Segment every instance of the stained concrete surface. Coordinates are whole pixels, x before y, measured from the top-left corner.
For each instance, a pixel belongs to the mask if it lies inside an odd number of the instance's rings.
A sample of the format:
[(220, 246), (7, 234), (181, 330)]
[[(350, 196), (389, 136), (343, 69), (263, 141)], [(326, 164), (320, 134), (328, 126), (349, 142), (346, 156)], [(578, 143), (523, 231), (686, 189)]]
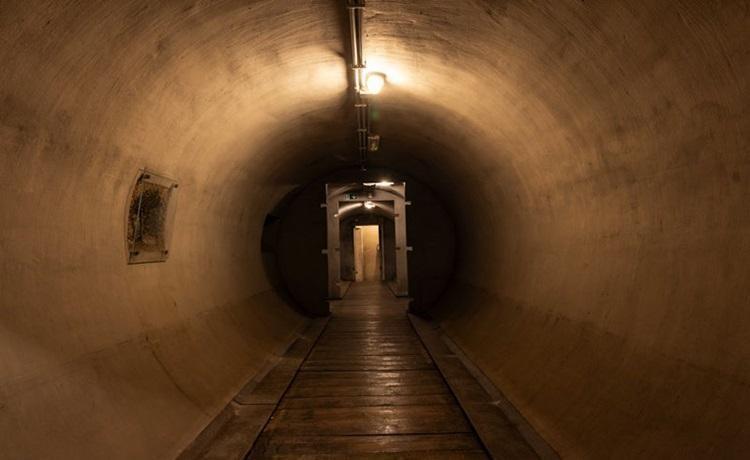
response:
[[(456, 271), (448, 294), (431, 314), (564, 458), (744, 458), (750, 448), (750, 296), (747, 285), (750, 244), (749, 50), (750, 6), (747, 1), (520, 1), (370, 0), (366, 11), (368, 63), (390, 75), (388, 86), (376, 101), (383, 149), (371, 160), (429, 183), (450, 212), (458, 233)], [(264, 216), (291, 190), (350, 163), (353, 126), (347, 88), (345, 13), (340, 2), (323, 0), (183, 2), (0, 0), (0, 381), (0, 458), (168, 458), (180, 451), (306, 320), (274, 293), (263, 269), (259, 247)], [(126, 266), (123, 224), (130, 183), (144, 166), (180, 182), (174, 237), (167, 264)]]

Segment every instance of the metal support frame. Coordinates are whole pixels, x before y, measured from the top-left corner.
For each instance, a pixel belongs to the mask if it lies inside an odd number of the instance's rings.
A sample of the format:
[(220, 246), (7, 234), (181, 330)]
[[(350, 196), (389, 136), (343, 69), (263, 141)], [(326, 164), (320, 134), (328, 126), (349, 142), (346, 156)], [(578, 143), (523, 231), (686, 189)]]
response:
[(359, 183), (337, 184), (326, 184), (326, 201), (325, 206), (327, 217), (327, 249), (323, 253), (327, 256), (328, 268), (328, 294), (330, 299), (338, 299), (342, 297), (340, 238), (340, 220), (345, 205), (357, 202), (370, 201), (376, 202), (383, 201), (394, 202), (392, 211), (387, 207), (382, 207), (394, 219), (395, 229), (396, 263), (396, 278), (395, 293), (399, 296), (408, 296), (409, 287), (408, 278), (408, 253), (411, 249), (407, 244), (406, 221), (406, 208), (407, 204), (405, 197), (406, 184), (402, 182), (386, 187), (366, 187)]

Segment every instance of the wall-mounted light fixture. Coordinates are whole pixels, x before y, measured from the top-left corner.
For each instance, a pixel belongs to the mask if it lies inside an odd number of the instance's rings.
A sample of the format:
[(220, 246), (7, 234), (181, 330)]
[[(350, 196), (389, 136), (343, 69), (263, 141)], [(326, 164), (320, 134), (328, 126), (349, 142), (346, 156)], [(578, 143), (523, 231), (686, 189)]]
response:
[(371, 152), (376, 152), (379, 150), (380, 144), (380, 136), (378, 135), (369, 135), (368, 138), (368, 150)]
[(386, 82), (386, 78), (385, 74), (378, 72), (371, 72), (366, 75), (364, 83), (364, 87), (362, 91), (363, 94), (376, 95), (380, 93), (384, 87)]
[(142, 169), (138, 175), (129, 195), (126, 218), (126, 241), (128, 253), (128, 264), (134, 264), (156, 262), (165, 262), (169, 254), (169, 245), (174, 217), (175, 203), (175, 193), (179, 185), (175, 181)]
[(378, 182), (367, 182), (363, 183), (364, 186), (369, 187), (390, 187), (394, 185), (394, 182), (386, 180), (382, 180)]
[(355, 106), (357, 117), (357, 149), (359, 156), (361, 170), (366, 172), (368, 152), (376, 152), (379, 148), (380, 140), (379, 136), (373, 136), (371, 132), (369, 102), (367, 96), (380, 94), (386, 83), (386, 75), (378, 71), (368, 71), (364, 57), (364, 12), (366, 0), (347, 0), (347, 7), (349, 11), (351, 44), (351, 67), (353, 74), (353, 88), (355, 96)]
[(365, 208), (369, 210), (375, 209), (376, 205), (374, 202), (370, 201), (366, 201), (364, 204)]

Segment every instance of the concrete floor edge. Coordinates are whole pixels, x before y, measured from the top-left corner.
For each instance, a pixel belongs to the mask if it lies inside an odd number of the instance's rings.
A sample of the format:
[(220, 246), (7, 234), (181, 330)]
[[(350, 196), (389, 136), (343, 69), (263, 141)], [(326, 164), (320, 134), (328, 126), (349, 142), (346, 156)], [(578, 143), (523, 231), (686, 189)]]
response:
[[(445, 361), (437, 355), (446, 354), (445, 350), (441, 350), (436, 346), (436, 342), (442, 343), (446, 347), (450, 354), (456, 358), (487, 394), (488, 398), (486, 402), (497, 407), (541, 459), (546, 460), (557, 460), (561, 458), (557, 452), (539, 433), (534, 427), (513, 404), (471, 360), (458, 345), (445, 332), (436, 321), (424, 319), (409, 312), (409, 319), (427, 351), (432, 358), (449, 387), (456, 397), (462, 409), (467, 411), (465, 399), (460, 396), (460, 389), (457, 394), (457, 382), (445, 370)], [(476, 426), (471, 414), (467, 412), (467, 416), (478, 433), (481, 440), (485, 442), (480, 429)], [(496, 453), (487, 445), (488, 450), (493, 457), (497, 457)]]
[[(240, 445), (232, 446), (233, 453), (244, 451), (238, 458), (244, 458), (251, 449), (276, 408), (300, 367), (327, 325), (329, 317), (311, 319), (308, 323), (299, 328), (287, 345), (279, 354), (269, 359), (260, 371), (243, 385), (240, 390), (190, 444), (185, 447), (177, 458), (181, 460), (212, 458), (234, 458), (229, 455), (225, 456), (227, 450), (222, 444), (226, 443), (226, 438), (239, 434), (229, 426), (239, 417), (248, 418), (248, 414), (238, 414), (238, 406), (266, 406), (267, 410), (250, 415), (257, 429), (244, 438)], [(255, 404), (251, 401), (243, 401), (243, 394), (253, 394), (267, 380), (276, 380), (270, 384), (274, 387), (271, 391), (276, 393), (271, 401), (267, 399), (261, 404)], [(281, 381), (268, 377), (279, 371), (283, 374)], [(285, 358), (290, 358), (296, 363), (292, 366), (283, 366)], [(298, 344), (302, 344), (301, 350), (294, 350)]]

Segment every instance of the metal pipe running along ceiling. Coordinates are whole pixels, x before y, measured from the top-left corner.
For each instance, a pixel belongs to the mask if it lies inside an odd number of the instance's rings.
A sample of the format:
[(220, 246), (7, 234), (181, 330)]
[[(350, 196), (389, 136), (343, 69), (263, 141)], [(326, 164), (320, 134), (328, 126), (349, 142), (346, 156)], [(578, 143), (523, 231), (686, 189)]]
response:
[(357, 152), (359, 157), (360, 167), (363, 171), (367, 169), (368, 150), (370, 150), (370, 109), (366, 94), (366, 85), (364, 79), (366, 67), (366, 62), (364, 58), (364, 28), (363, 11), (366, 5), (364, 0), (347, 0), (349, 15), (351, 42), (351, 62), (353, 78), (353, 86), (357, 126), (356, 130), (357, 146)]

